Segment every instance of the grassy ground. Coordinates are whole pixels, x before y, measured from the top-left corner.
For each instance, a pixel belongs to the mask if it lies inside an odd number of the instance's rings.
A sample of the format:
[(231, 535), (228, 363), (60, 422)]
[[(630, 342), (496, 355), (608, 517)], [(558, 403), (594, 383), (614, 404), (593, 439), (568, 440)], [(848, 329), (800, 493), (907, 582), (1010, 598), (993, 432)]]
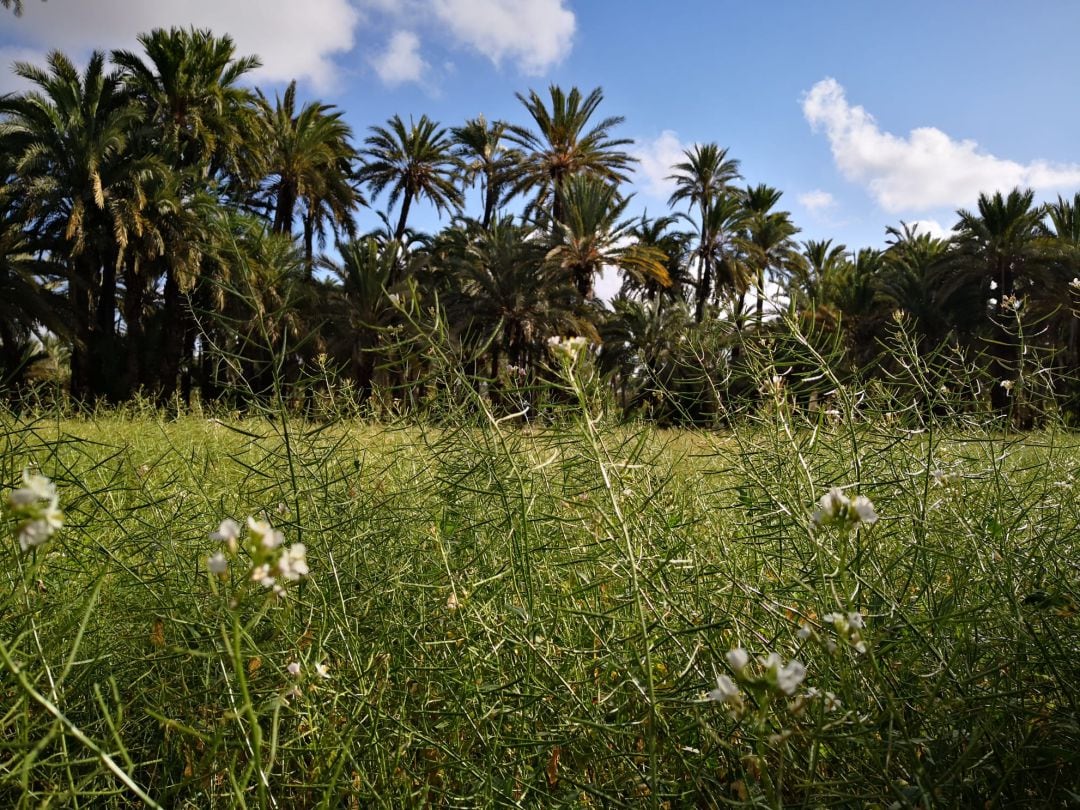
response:
[[(381, 807), (521, 805), (620, 806), (1066, 806), (1080, 801), (1080, 563), (1079, 442), (1069, 434), (1002, 436), (980, 431), (912, 432), (880, 424), (798, 425), (780, 412), (725, 433), (667, 432), (572, 420), (558, 427), (408, 428), (154, 417), (28, 422), (0, 416), (0, 485), (9, 490), (29, 464), (56, 481), (67, 522), (50, 543), (24, 555), (6, 532), (0, 550), (0, 804), (7, 806), (134, 806), (142, 794), (161, 806)], [(265, 515), (290, 543), (305, 543), (310, 574), (277, 598), (251, 577), (243, 550), (220, 579), (207, 572), (207, 561), (223, 544), (208, 538), (222, 519)], [(834, 485), (870, 497), (881, 519), (855, 529), (813, 524), (814, 503)], [(787, 695), (757, 661), (771, 653), (805, 664), (805, 678)], [(706, 698), (723, 674), (740, 689), (725, 702)], [(726, 653), (743, 647), (753, 659), (742, 673), (731, 669)]]

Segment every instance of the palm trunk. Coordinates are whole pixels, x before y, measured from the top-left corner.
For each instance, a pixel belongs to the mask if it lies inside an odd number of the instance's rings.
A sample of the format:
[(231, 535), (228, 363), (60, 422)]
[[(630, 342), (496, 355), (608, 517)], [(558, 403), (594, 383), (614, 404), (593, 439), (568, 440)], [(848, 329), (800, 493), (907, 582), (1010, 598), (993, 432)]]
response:
[[(405, 235), (407, 219), (410, 210), (412, 199), (412, 191), (406, 190), (404, 194), (398, 223), (394, 235), (394, 239), (400, 243)], [(395, 277), (392, 281), (396, 281)]]
[(311, 281), (313, 277), (313, 247), (314, 225), (314, 214), (309, 210), (304, 217), (304, 249), (306, 280)]
[(272, 228), (273, 232), (279, 234), (291, 233), (297, 195), (295, 188), (290, 184), (284, 184), (278, 194), (274, 220)]

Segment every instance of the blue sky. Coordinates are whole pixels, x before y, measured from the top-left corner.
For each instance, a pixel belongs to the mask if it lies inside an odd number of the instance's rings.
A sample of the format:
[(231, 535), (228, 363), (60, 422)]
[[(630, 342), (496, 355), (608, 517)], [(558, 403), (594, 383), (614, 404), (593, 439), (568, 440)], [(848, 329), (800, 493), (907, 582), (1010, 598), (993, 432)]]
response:
[[(133, 47), (135, 34), (156, 26), (192, 24), (232, 35), (243, 53), (257, 52), (265, 63), (257, 82), (270, 92), (296, 76), (303, 96), (341, 105), (358, 136), (392, 115), (428, 115), (450, 127), (478, 114), (528, 124), (514, 93), (560, 85), (604, 88), (603, 114), (626, 117), (616, 134), (636, 140), (631, 150), (640, 157), (634, 205), (657, 215), (665, 210), (667, 166), (694, 142), (716, 141), (742, 162), (746, 182), (778, 186), (805, 239), (831, 237), (853, 248), (884, 243), (884, 227), (902, 220), (949, 228), (956, 208), (974, 206), (978, 191), (1031, 184), (1042, 199), (1080, 190), (1080, 96), (1073, 74), (1080, 5), (1072, 0), (910, 0), (892, 5), (868, 0), (789, 0), (768, 3), (620, 0), (149, 0), (27, 0), (23, 18), (0, 12), (0, 61), (35, 59), (54, 46), (83, 61), (91, 48)], [(419, 211), (416, 226), (438, 227), (432, 212)], [(5, 66), (0, 91), (19, 88)], [(373, 212), (362, 213), (362, 228), (377, 224)]]

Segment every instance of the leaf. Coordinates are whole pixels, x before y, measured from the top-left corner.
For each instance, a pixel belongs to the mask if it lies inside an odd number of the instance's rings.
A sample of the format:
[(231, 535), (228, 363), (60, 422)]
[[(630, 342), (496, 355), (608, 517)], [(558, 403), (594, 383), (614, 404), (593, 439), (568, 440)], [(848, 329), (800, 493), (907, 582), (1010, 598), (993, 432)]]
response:
[(560, 746), (555, 746), (552, 750), (546, 770), (547, 780), (550, 787), (554, 787), (558, 782), (558, 766), (561, 750)]

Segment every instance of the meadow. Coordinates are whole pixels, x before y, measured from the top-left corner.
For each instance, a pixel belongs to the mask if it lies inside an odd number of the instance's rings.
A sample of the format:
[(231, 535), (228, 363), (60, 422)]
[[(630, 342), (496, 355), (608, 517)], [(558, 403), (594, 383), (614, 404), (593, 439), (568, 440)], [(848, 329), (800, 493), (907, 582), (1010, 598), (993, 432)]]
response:
[(1080, 441), (1062, 428), (1017, 435), (965, 424), (912, 426), (882, 420), (799, 417), (777, 397), (776, 406), (725, 430), (692, 431), (613, 423), (583, 402), (547, 423), (307, 421), (282, 414), (172, 417), (130, 409), (80, 417), (5, 415), (0, 420), (0, 481), (9, 493), (29, 467), (54, 481), (64, 525), (48, 542), (21, 550), (13, 505), (7, 505), (0, 609), (0, 804), (13, 807), (830, 806), (923, 807), (1069, 806), (1080, 800), (1079, 499)]

